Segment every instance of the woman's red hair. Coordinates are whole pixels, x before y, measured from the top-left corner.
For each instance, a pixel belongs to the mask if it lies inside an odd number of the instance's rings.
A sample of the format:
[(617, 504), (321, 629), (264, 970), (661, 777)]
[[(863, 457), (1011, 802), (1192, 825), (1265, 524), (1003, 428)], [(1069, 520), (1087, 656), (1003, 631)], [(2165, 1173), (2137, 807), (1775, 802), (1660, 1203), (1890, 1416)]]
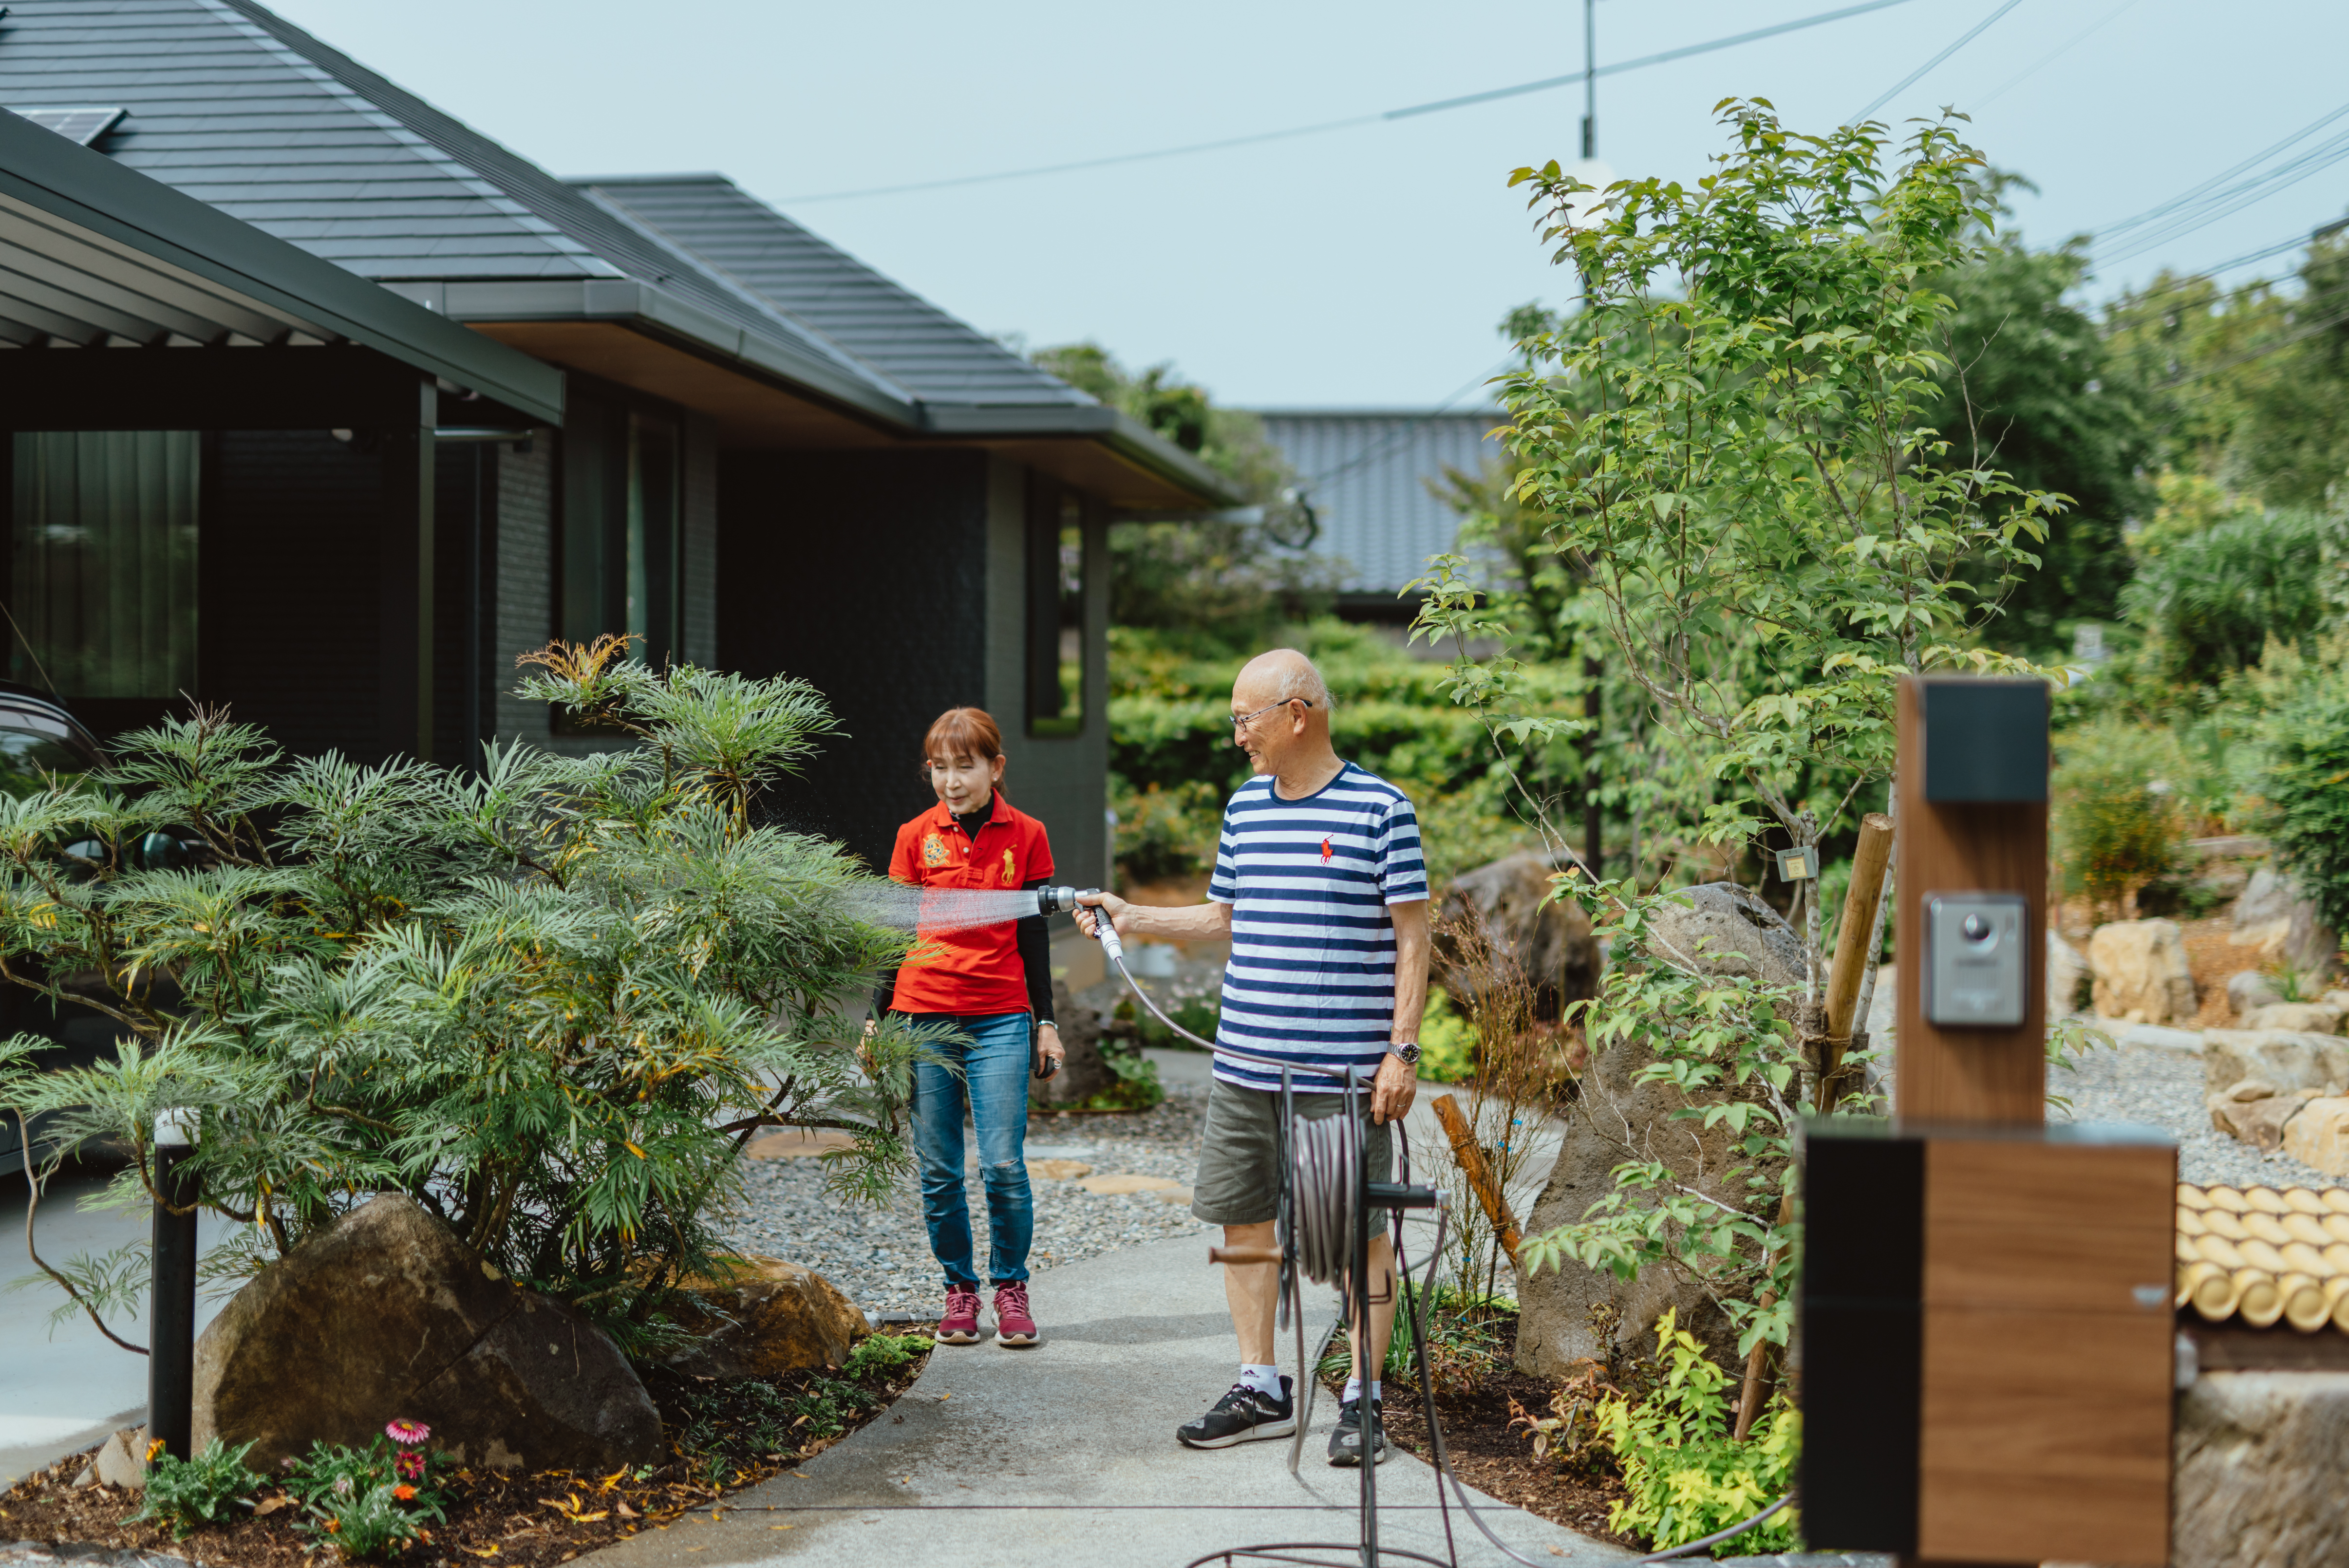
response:
[(923, 745), (922, 765), (926, 769), (932, 759), (968, 757), (985, 762), (1003, 756), (1001, 731), (987, 711), (974, 707), (957, 707), (942, 713), (926, 732)]

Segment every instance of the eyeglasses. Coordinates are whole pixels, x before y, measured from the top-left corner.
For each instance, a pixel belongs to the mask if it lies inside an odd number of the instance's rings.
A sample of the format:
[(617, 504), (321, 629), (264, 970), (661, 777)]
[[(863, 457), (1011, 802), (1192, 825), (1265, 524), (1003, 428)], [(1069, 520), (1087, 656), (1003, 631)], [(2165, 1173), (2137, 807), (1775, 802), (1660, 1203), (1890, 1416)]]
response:
[(1277, 708), (1286, 707), (1291, 702), (1300, 703), (1309, 707), (1312, 705), (1310, 699), (1293, 697), (1268, 705), (1245, 716), (1236, 716), (1232, 722), (1235, 735), (1246, 732), (1256, 718)]

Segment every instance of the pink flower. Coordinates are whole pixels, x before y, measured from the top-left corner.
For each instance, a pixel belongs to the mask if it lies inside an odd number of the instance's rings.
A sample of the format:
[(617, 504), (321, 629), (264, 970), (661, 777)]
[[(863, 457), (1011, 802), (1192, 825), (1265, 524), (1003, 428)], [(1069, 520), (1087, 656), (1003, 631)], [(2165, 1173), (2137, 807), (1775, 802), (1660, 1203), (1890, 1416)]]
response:
[(398, 1444), (404, 1446), (413, 1446), (424, 1442), (430, 1435), (430, 1429), (426, 1424), (398, 1418), (388, 1423), (385, 1429), (386, 1435)]
[(421, 1453), (411, 1451), (403, 1451), (394, 1455), (396, 1473), (404, 1479), (410, 1480), (421, 1479), (425, 1469), (425, 1458)]

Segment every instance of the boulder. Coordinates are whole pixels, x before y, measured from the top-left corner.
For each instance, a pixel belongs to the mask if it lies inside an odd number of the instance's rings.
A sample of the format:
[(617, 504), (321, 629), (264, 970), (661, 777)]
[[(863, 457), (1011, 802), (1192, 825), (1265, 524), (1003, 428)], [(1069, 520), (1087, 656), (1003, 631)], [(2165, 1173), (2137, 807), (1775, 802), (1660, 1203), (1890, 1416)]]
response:
[(2078, 1012), (2083, 1003), (2089, 999), (2085, 994), (2093, 977), (2087, 958), (2051, 929), (2046, 934), (2046, 1010), (2049, 1020), (2060, 1019)]
[(1030, 1079), (1030, 1102), (1040, 1107), (1061, 1107), (1081, 1104), (1110, 1088), (1117, 1080), (1102, 1052), (1101, 1017), (1093, 1009), (1075, 1001), (1064, 980), (1055, 978), (1053, 987), (1055, 1016), (1065, 1054), (1064, 1067), (1049, 1080)]
[(1596, 995), (1603, 962), (1588, 913), (1570, 897), (1545, 903), (1557, 866), (1548, 857), (1522, 851), (1455, 877), (1436, 921), (1435, 954), (1443, 984), (1456, 995), (1473, 995), (1489, 981), (1476, 974), (1454, 931), (1475, 911), (1495, 947), (1520, 968), (1534, 994), (1534, 1017), (1540, 1022), (1558, 1022), (1568, 1004)]
[(2174, 1445), (2172, 1563), (2178, 1568), (2256, 1568), (2349, 1562), (2349, 1491), (2341, 1486), (2341, 1455), (2349, 1449), (2349, 1371), (2215, 1371), (2203, 1374), (2178, 1399)]
[(374, 1197), (254, 1276), (208, 1326), (195, 1346), (192, 1444), (255, 1442), (252, 1467), (266, 1470), (317, 1442), (365, 1445), (396, 1417), (425, 1422), (435, 1444), (464, 1463), (502, 1469), (595, 1471), (658, 1461), (665, 1456), (659, 1417), (633, 1370), (612, 1342), (576, 1311), (508, 1282), (407, 1194)]
[(2319, 982), (2330, 981), (2338, 967), (2339, 940), (2319, 917), (2313, 903), (2287, 874), (2264, 867), (2254, 873), (2232, 912), (2230, 943), (2258, 947), (2262, 954)]
[(719, 1377), (766, 1377), (794, 1369), (843, 1367), (857, 1341), (873, 1332), (863, 1314), (824, 1277), (797, 1264), (756, 1254), (730, 1260), (734, 1266), (723, 1276), (691, 1279), (684, 1286), (693, 1303), (675, 1314), (681, 1327), (704, 1337), (667, 1363), (673, 1369), (690, 1376)]
[(2128, 1023), (2158, 1025), (2190, 1023), (2199, 1006), (2181, 933), (2174, 922), (2155, 919), (2112, 923), (2097, 928), (2091, 935), (2087, 957), (2094, 974), (2094, 1006), (2098, 1016)]
[(2240, 1022), (2261, 1008), (2284, 1002), (2282, 990), (2274, 979), (2260, 970), (2246, 970), (2230, 976), (2226, 985), (2230, 1010)]
[(2258, 1007), (2241, 1019), (2241, 1027), (2251, 1030), (2277, 1030), (2326, 1034), (2339, 1034), (2343, 1016), (2340, 1010), (2324, 1004), (2280, 1002)]
[(2349, 1085), (2349, 1041), (2338, 1036), (2304, 1032), (2224, 1030), (2211, 1029), (2202, 1034), (2206, 1091), (2212, 1093), (2230, 1091), (2247, 1079), (2260, 1078), (2276, 1093), (2304, 1089), (2325, 1091), (2328, 1086)]
[(91, 1466), (92, 1482), (133, 1492), (143, 1491), (146, 1477), (146, 1429), (142, 1426), (117, 1429), (103, 1442)]
[[(1635, 1043), (1617, 1039), (1594, 1052), (1581, 1077), (1554, 1167), (1522, 1229), (1532, 1235), (1582, 1219), (1593, 1204), (1614, 1190), (1610, 1171), (1632, 1154), (1664, 1161), (1681, 1180), (1723, 1202), (1744, 1204), (1750, 1194), (1724, 1180), (1736, 1156), (1727, 1128), (1673, 1119), (1686, 1101), (1675, 1087), (1638, 1080), (1652, 1056)], [(1567, 1259), (1557, 1268), (1520, 1278), (1516, 1366), (1536, 1377), (1564, 1377), (1576, 1359), (1651, 1350), (1656, 1319), (1669, 1307), (1723, 1367), (1737, 1365), (1734, 1328), (1698, 1280), (1669, 1268), (1649, 1268), (1627, 1281)], [(1665, 913), (1651, 930), (1711, 973), (1757, 975), (1768, 982), (1799, 986), (1803, 978), (1800, 944), (1781, 917), (1743, 888), (1727, 883), (1701, 885), (1675, 895), (1687, 913)]]
[(1802, 940), (1777, 912), (1744, 886), (1730, 882), (1697, 885), (1673, 893), (1652, 922), (1649, 944), (1661, 954), (1683, 955), (1707, 972), (1726, 975), (1757, 976), (1766, 984), (1801, 988), (1806, 981)]
[(2300, 1090), (2289, 1094), (2248, 1098), (2222, 1095), (2210, 1096), (2208, 1102), (2215, 1129), (2259, 1149), (2263, 1154), (2285, 1146), (2288, 1129), (2313, 1097), (2313, 1091)]
[(2349, 1098), (2332, 1096), (2309, 1099), (2285, 1124), (2280, 1144), (2285, 1152), (2313, 1169), (2333, 1177), (2349, 1177)]

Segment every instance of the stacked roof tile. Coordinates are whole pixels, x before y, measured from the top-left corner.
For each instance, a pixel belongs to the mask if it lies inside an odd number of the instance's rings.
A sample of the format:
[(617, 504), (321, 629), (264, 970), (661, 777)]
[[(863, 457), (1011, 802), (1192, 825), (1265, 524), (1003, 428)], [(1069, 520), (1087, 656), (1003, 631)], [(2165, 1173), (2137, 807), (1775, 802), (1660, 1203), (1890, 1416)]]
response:
[(2178, 1188), (2176, 1303), (2212, 1323), (2234, 1321), (2262, 1329), (2282, 1321), (2306, 1334), (2329, 1327), (2349, 1334), (2349, 1188), (2242, 1189), (2180, 1183)]

